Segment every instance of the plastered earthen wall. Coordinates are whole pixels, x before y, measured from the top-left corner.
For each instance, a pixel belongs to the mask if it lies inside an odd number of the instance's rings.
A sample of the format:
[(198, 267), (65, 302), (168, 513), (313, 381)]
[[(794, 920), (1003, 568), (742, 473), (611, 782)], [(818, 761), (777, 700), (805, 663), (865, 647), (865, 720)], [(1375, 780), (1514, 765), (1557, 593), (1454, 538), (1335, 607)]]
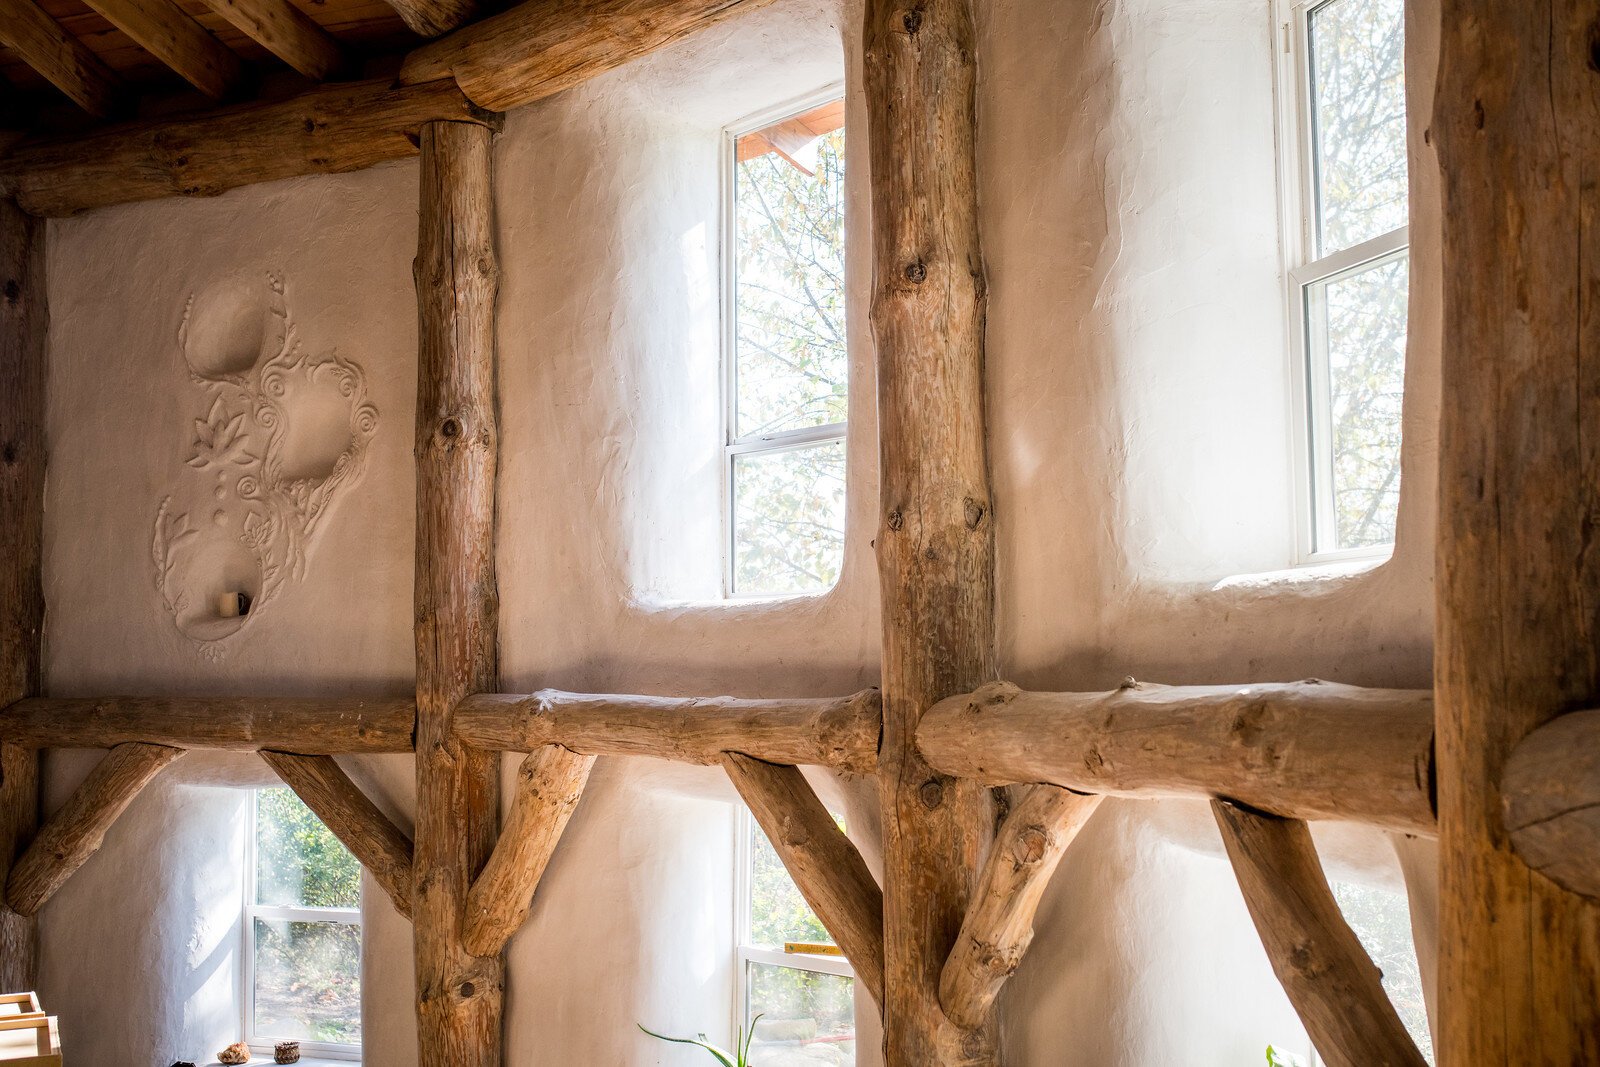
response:
[[(1029, 688), (1106, 689), (1127, 675), (1174, 683), (1327, 678), (1373, 686), (1430, 683), (1434, 439), (1439, 335), (1437, 189), (1422, 132), (1431, 103), (1434, 0), (1415, 0), (1409, 43), (1413, 125), (1413, 297), (1402, 514), (1395, 558), (1359, 575), (1280, 573), (1292, 560), (1287, 367), (1280, 295), (1267, 0), (987, 0), (978, 12), (980, 209), (991, 289), (988, 360), (1004, 673)], [(47, 507), (48, 683), (52, 693), (407, 693), (411, 681), (414, 162), (256, 187), (214, 200), (125, 206), (50, 225), (50, 470)], [(850, 85), (850, 160), (865, 161), (857, 0), (779, 0), (771, 6), (509, 118), (497, 143), (502, 451), (499, 521), (503, 688), (761, 694), (845, 692), (876, 681), (875, 456), (864, 165), (850, 164), (852, 375), (848, 549), (840, 585), (824, 597), (718, 604), (718, 132), (724, 124), (842, 78)], [(1004, 996), (1010, 1062), (1028, 1067), (1205, 1066), (1257, 1062), (1267, 1041), (1304, 1048), (1305, 1036), (1270, 972), (1202, 804), (1107, 802), (1054, 879), (1029, 956)], [(508, 1064), (697, 1064), (699, 1054), (646, 1041), (632, 1025), (727, 1034), (732, 994), (733, 795), (717, 773), (641, 760), (602, 760), (509, 957)], [(42, 988), (77, 1062), (156, 1065), (211, 1052), (236, 1036), (242, 788), (272, 781), (254, 758), (190, 754), (145, 792), (44, 914)], [(376, 420), (360, 473), (324, 505), (298, 574), (237, 634), (207, 649), (179, 630), (158, 591), (151, 538), (162, 500), (195, 490), (190, 448), (210, 395), (185, 358), (185, 310), (226, 346), (262, 337), (272, 275), (302, 344), (359, 365)], [(364, 970), (367, 1063), (415, 1063), (409, 928), (368, 881)], [(1319, 827), (1329, 865), (1341, 876), (1399, 884), (1391, 843), (1374, 834)], [(383, 806), (408, 827), (413, 800), (409, 758), (346, 761)], [(1432, 897), (1429, 847), (1401, 842), (1427, 963)], [(877, 854), (870, 788), (848, 782), (834, 792), (870, 860)], [(46, 804), (58, 805), (92, 764), (92, 754), (51, 756)], [(339, 423), (289, 399), (290, 427), (337, 439)], [(199, 538), (239, 519), (194, 505)], [(861, 1063), (875, 1062), (866, 1018)]]

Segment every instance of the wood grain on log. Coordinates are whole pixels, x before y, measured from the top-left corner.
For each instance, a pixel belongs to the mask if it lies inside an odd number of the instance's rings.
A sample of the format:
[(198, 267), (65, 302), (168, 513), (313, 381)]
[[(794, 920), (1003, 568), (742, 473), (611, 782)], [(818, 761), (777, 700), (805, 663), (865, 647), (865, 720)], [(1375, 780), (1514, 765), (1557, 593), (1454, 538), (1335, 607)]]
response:
[(1017, 969), (1033, 937), (1033, 918), (1058, 863), (1102, 799), (1047, 785), (1033, 786), (1004, 820), (983, 870), (955, 946), (942, 971), (939, 996), (945, 1012), (956, 1024), (970, 1028), (983, 1024), (1003, 984)]
[(595, 757), (577, 754), (557, 746), (547, 746), (527, 755), (519, 769), (517, 788), (506, 823), (489, 861), (473, 885), (467, 900), (464, 943), (468, 951), (481, 956), (497, 955), (525, 921), (546, 868), (579, 801)]
[(322, 86), (287, 100), (242, 105), (188, 118), (123, 124), (77, 137), (23, 140), (0, 158), (0, 193), (12, 195), (26, 211), (39, 216), (62, 216), (111, 204), (175, 196), (211, 196), (246, 185), (316, 173), (346, 172), (417, 154), (418, 130), (427, 121), (489, 122), (492, 118), (470, 103), (451, 81), (397, 88), (388, 80)]
[(1028, 693), (1002, 682), (942, 702), (925, 716), (917, 738), (924, 757), (943, 771), (988, 783), (1045, 782), (1079, 791), (1124, 796), (1224, 796), (1285, 817), (1352, 821), (1424, 836), (1436, 833), (1432, 805), (1432, 696), (1429, 691), (1377, 690), (1320, 682), (1284, 684), (1169, 687), (1134, 682), (1108, 693)]
[(415, 629), (417, 655), (417, 799), (414, 924), (421, 1067), (499, 1067), (502, 1061), (503, 959), (471, 954), (462, 943), (468, 889), (489, 857), (499, 827), (499, 755), (464, 745), (453, 729), (454, 709), (467, 694), (497, 689), (498, 613), (494, 544), (495, 488), (498, 451), (495, 373), (495, 305), (499, 274), (494, 242), (491, 130), (475, 123), (429, 122), (421, 132), (419, 245), (414, 269), (418, 306), (418, 359)]
[(1247, 906), (1275, 972), (1322, 1059), (1332, 1067), (1423, 1067), (1426, 1063), (1382, 988), (1380, 973), (1345, 920), (1329, 888), (1306, 822), (1260, 814), (1225, 801), (1212, 801), (1212, 807)]
[(414, 889), (412, 841), (357, 786), (330, 755), (309, 756), (262, 749), (262, 758), (373, 876), (402, 915), (411, 918)]
[(1526, 736), (1508, 757), (1501, 785), (1506, 824), (1514, 849), (1527, 865), (1572, 892), (1600, 900), (1600, 709), (1564, 714)]
[(207, 0), (208, 5), (236, 28), (303, 75), (317, 81), (324, 80), (345, 66), (346, 61), (340, 44), (290, 0)]
[(738, 751), (772, 763), (823, 765), (868, 774), (875, 769), (881, 722), (881, 696), (875, 689), (840, 698), (757, 700), (725, 697), (691, 698), (578, 694), (546, 689), (527, 696), (481, 694), (470, 697), (455, 711), (456, 732), (472, 745), (495, 750), (531, 751), (552, 743), (584, 754), (646, 756), (705, 765), (718, 764), (725, 752)]
[(412, 32), (425, 37), (435, 37), (468, 23), (482, 9), (476, 0), (386, 0)]
[(122, 743), (143, 742), (188, 748), (252, 751), (269, 749), (306, 754), (412, 752), (416, 702), (405, 698), (181, 698), (113, 697), (109, 698), (26, 698), (0, 711), (0, 741), (32, 748), (112, 747)]
[(797, 767), (771, 764), (737, 753), (728, 753), (722, 760), (728, 775), (813, 911), (855, 970), (856, 977), (882, 1008), (884, 993), (883, 894), (862, 857), (815, 794)]
[(556, 3), (551, 0), (531, 0), (459, 30), (408, 55), (401, 70), (401, 82), (411, 84), (453, 77), (466, 96), (481, 106), (502, 111), (547, 97), (665, 46), (734, 14), (756, 9), (770, 0), (588, 0), (581, 4)]
[(120, 79), (96, 57), (90, 49), (66, 30), (32, 0), (0, 0), (0, 43), (87, 112), (97, 117), (108, 117), (119, 105), (122, 89)]
[(139, 45), (196, 88), (211, 97), (219, 99), (235, 93), (245, 81), (247, 71), (238, 56), (213, 36), (173, 0), (83, 0), (87, 4)]
[(1505, 821), (1500, 785), (1506, 760), (1523, 738), (1560, 714), (1593, 706), (1600, 689), (1600, 554), (1593, 545), (1600, 514), (1600, 303), (1600, 76), (1593, 0), (1444, 0), (1439, 76), (1432, 131), (1443, 173), (1444, 306), (1435, 672), (1438, 727), (1440, 867), (1439, 1061), (1444, 1067), (1600, 1063), (1600, 904), (1568, 892), (1517, 857)]
[(184, 750), (160, 745), (129, 743), (115, 746), (97, 765), (59, 811), (51, 816), (10, 872), (5, 887), (7, 904), (20, 914), (34, 916), (66, 881), (101, 847), (105, 834), (145, 786), (173, 761), (184, 755)]
[[(41, 568), (46, 460), (46, 358), (48, 323), (45, 281), (45, 225), (0, 198), (0, 576), (0, 705), (39, 693), (42, 680), (44, 601)], [(12, 744), (0, 743), (0, 877), (5, 877), (38, 823), (38, 753)], [(0, 904), (0, 990), (29, 990), (35, 986), (37, 956), (35, 923)]]
[(885, 855), (886, 992), (884, 1030), (887, 1063), (923, 1067), (998, 1064), (998, 1036), (993, 1022), (965, 1032), (945, 1018), (937, 997), (940, 974), (960, 929), (996, 821), (992, 794), (978, 783), (939, 774), (917, 752), (915, 733), (924, 713), (938, 701), (996, 678), (994, 532), (984, 415), (983, 345), (986, 290), (978, 230), (975, 160), (975, 35), (968, 0), (866, 0), (864, 37), (873, 253), (872, 329), (876, 343), (880, 450), (880, 524), (876, 540), (881, 585), (884, 732), (880, 763)]

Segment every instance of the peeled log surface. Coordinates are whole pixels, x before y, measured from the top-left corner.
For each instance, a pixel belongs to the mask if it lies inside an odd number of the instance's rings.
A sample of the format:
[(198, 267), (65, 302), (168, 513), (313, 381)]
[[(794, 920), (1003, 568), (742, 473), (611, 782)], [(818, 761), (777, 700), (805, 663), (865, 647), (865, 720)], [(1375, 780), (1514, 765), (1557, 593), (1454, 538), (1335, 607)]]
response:
[(1572, 892), (1600, 900), (1600, 709), (1565, 714), (1528, 735), (1509, 755), (1501, 785), (1506, 814), (1505, 821), (1515, 851), (1527, 865)]
[(1136, 682), (1109, 693), (1029, 693), (1003, 682), (940, 703), (925, 716), (916, 740), (927, 760), (942, 771), (992, 784), (1044, 782), (1082, 792), (1134, 797), (1165, 796), (1227, 797), (1272, 814), (1301, 819), (1351, 821), (1428, 837), (1437, 833), (1432, 807), (1432, 693), (1425, 690), (1380, 690), (1312, 681), (1282, 684), (1169, 687)]
[(884, 955), (883, 894), (859, 852), (834, 820), (797, 767), (775, 765), (732, 752), (722, 759), (727, 773), (803, 895), (881, 1009), (884, 1002)]
[(34, 915), (67, 880), (99, 849), (108, 830), (144, 787), (167, 766), (185, 753), (182, 749), (150, 744), (122, 744), (112, 749), (91, 772), (60, 810), (51, 816), (11, 871), (6, 883), (7, 904), (21, 915)]
[(246, 69), (238, 56), (214, 37), (173, 0), (84, 0), (88, 5), (139, 45), (200, 91), (214, 98), (222, 98), (236, 91), (246, 79)]
[(503, 111), (547, 97), (659, 49), (738, 12), (754, 10), (770, 0), (586, 0), (581, 4), (558, 0), (533, 0), (482, 20), (409, 53), (399, 76), (404, 85), (453, 77), (467, 97), (482, 107)]
[(497, 955), (525, 921), (544, 872), (581, 797), (595, 758), (577, 754), (557, 746), (548, 746), (528, 755), (519, 769), (517, 789), (507, 821), (489, 861), (473, 885), (467, 900), (464, 941), (467, 950), (478, 955)]
[(321, 26), (288, 0), (207, 0), (209, 6), (235, 27), (306, 77), (320, 82), (347, 64), (341, 47)]
[(940, 1001), (948, 1017), (963, 1028), (982, 1025), (1004, 983), (1017, 969), (1033, 937), (1033, 920), (1044, 892), (1062, 857), (1103, 798), (1045, 785), (1034, 786), (1006, 818), (996, 838), (955, 945), (941, 974)]
[(1306, 822), (1262, 815), (1220, 800), (1211, 804), (1247, 906), (1275, 972), (1322, 1059), (1332, 1067), (1425, 1067), (1426, 1062), (1404, 1027), (1381, 984), (1381, 975), (1343, 916), (1329, 888)]
[(503, 751), (530, 751), (552, 744), (589, 755), (645, 756), (705, 765), (720, 764), (723, 753), (735, 751), (772, 763), (828, 766), (867, 774), (875, 771), (881, 722), (881, 694), (874, 689), (839, 698), (760, 699), (591, 695), (545, 690), (530, 695), (480, 694), (469, 697), (455, 710), (456, 733), (472, 746)]
[(95, 53), (58, 23), (32, 0), (0, 0), (0, 42), (89, 114), (103, 118), (117, 108), (123, 89), (119, 78), (99, 60)]
[(223, 698), (184, 698), (112, 697), (103, 699), (33, 698), (22, 700), (0, 711), (0, 742), (33, 748), (92, 748), (139, 742), (191, 748), (249, 751), (268, 749), (305, 754), (411, 752), (416, 706), (411, 699)]
[(389, 896), (398, 912), (409, 918), (412, 914), (413, 890), (413, 844), (342, 770), (331, 756), (306, 756), (263, 749), (261, 757), (362, 864)]
[(0, 158), (0, 193), (14, 196), (23, 209), (36, 216), (63, 216), (105, 205), (174, 196), (213, 196), (244, 185), (316, 173), (339, 173), (416, 155), (419, 128), (428, 121), (488, 122), (490, 117), (469, 102), (451, 80), (400, 88), (381, 80), (324, 86), (284, 101), (242, 105), (191, 118), (124, 124), (82, 136), (21, 141)]

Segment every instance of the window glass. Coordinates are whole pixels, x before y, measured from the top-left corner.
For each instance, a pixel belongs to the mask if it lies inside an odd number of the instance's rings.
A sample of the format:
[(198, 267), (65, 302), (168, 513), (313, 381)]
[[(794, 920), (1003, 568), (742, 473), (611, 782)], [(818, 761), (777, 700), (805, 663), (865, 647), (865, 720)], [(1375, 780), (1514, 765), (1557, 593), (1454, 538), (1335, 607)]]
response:
[(255, 903), (269, 905), (344, 908), (360, 907), (360, 864), (292, 790), (282, 788), (258, 790), (255, 853)]
[(734, 573), (736, 590), (744, 593), (791, 594), (830, 588), (837, 579), (842, 561), (845, 513), (845, 446), (842, 439), (806, 447), (738, 454), (733, 457), (733, 479), (735, 546)]
[(255, 918), (254, 922), (255, 982), (253, 993), (253, 1033), (274, 1038), (340, 1044), (361, 1044), (360, 926), (349, 923)]
[(1398, 229), (1407, 224), (1406, 112), (1404, 86), (1404, 0), (1331, 0), (1310, 10), (1309, 23), (1317, 245), (1324, 256)]
[(1331, 887), (1347, 921), (1382, 974), (1383, 985), (1406, 1028), (1430, 1064), (1435, 1061), (1407, 900), (1404, 894), (1370, 886), (1335, 882)]
[(748, 966), (749, 1018), (758, 1018), (751, 1046), (751, 1062), (806, 1067), (813, 1064), (841, 1067), (855, 1063), (854, 978), (752, 962)]

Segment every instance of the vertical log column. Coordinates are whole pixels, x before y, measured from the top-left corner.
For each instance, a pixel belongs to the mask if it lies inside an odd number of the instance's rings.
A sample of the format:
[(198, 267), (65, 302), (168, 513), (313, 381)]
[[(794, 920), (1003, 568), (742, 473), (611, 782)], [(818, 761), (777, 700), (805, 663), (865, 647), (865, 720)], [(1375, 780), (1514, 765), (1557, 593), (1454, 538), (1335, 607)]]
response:
[[(0, 707), (41, 691), (43, 605), (41, 564), (45, 465), (45, 380), (47, 319), (44, 268), (44, 224), (23, 213), (12, 201), (0, 199)], [(6, 875), (36, 827), (38, 814), (38, 753), (11, 745), (0, 745), (0, 879)], [(36, 923), (0, 903), (0, 992), (34, 988), (37, 962)]]
[(1592, 0), (1446, 0), (1434, 132), (1444, 173), (1445, 300), (1444, 393), (1441, 430), (1436, 693), (1441, 862), (1440, 1066), (1600, 1064), (1600, 907), (1559, 888), (1515, 856), (1503, 820), (1501, 778), (1507, 756), (1522, 737), (1562, 713), (1593, 706), (1600, 693), (1600, 234), (1600, 15)]
[(452, 734), (453, 709), (466, 694), (496, 691), (498, 606), (494, 551), (495, 485), (498, 447), (495, 390), (495, 308), (498, 274), (494, 245), (490, 129), (476, 124), (434, 121), (421, 130), (420, 233), (415, 269), (419, 330), (417, 434), (417, 544), (415, 606), (417, 650), (417, 799), (414, 921), (421, 1067), (498, 1067), (502, 1057), (503, 962), (499, 954), (476, 957), (463, 944), (464, 907), (470, 885), (493, 849), (499, 811), (497, 755), (464, 746)]
[(889, 1067), (931, 1067), (998, 1063), (994, 1023), (963, 1030), (945, 1017), (937, 991), (943, 964), (956, 939), (995, 821), (988, 790), (935, 772), (914, 749), (915, 729), (924, 712), (941, 698), (970, 691), (996, 677), (994, 626), (994, 545), (984, 425), (983, 354), (985, 288), (976, 217), (973, 23), (967, 0), (867, 0), (865, 37), (874, 248), (872, 323), (877, 351), (881, 444), (881, 521), (877, 541), (882, 594), (884, 723), (880, 775), (885, 831), (885, 1051)]

